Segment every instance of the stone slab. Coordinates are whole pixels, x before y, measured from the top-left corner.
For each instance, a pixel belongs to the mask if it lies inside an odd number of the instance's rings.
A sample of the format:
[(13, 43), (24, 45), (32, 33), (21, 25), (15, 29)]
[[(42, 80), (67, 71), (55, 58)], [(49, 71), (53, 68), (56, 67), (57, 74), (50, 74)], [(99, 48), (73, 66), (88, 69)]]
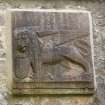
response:
[(20, 93), (25, 94), (79, 94), (90, 94), (94, 93), (94, 73), (93, 54), (93, 50), (92, 29), (91, 14), (87, 11), (76, 11), (66, 10), (68, 11), (60, 10), (12, 10), (11, 13), (11, 17), (12, 51), (12, 62), (13, 66), (12, 70), (13, 74), (13, 93), (16, 94)]

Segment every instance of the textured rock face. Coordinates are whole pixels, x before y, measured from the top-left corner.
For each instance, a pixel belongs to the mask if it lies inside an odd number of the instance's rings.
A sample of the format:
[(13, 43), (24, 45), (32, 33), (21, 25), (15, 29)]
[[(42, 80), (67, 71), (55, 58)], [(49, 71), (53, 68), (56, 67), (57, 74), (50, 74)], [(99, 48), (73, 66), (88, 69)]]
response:
[[(18, 94), (22, 94), (20, 93), (27, 94), (70, 94), (70, 90), (72, 95), (73, 94), (80, 94), (91, 94), (93, 90), (94, 86), (94, 82), (93, 84), (94, 79), (92, 75), (93, 75), (93, 69), (91, 55), (91, 51), (90, 36), (90, 32), (89, 30), (91, 26), (91, 23), (89, 19), (89, 12), (83, 11), (73, 11), (64, 12), (61, 10), (57, 10), (53, 12), (44, 9), (43, 12), (39, 10), (35, 11), (24, 11), (23, 9), (20, 11), (12, 11), (12, 22), (11, 27), (13, 27), (12, 30), (12, 35), (13, 45), (12, 43), (13, 52), (17, 52), (13, 54), (13, 62), (14, 70), (13, 68), (14, 75), (13, 82), (13, 93)], [(83, 21), (84, 19), (85, 23)], [(27, 90), (26, 92), (24, 91)]]
[[(105, 105), (105, 69), (104, 71), (105, 65), (105, 22), (105, 4), (104, 0), (81, 0), (79, 1), (75, 0), (71, 1), (67, 0), (60, 0), (56, 1), (52, 0), (48, 1), (49, 0), (35, 0), (37, 1), (31, 0), (32, 1), (24, 0), (20, 0), (22, 1), (16, 0), (1, 0), (0, 5), (0, 9), (2, 10), (0, 13), (0, 105)], [(94, 51), (95, 67), (97, 83), (97, 89), (96, 96), (61, 96), (57, 97), (57, 96), (51, 97), (45, 96), (41, 97), (37, 96), (25, 97), (26, 96), (21, 97), (13, 96), (10, 94), (12, 93), (10, 89), (8, 87), (8, 73), (6, 67), (6, 46), (5, 29), (6, 31), (5, 24), (5, 16), (6, 14), (4, 10), (8, 9), (9, 8), (42, 8), (53, 9), (51, 8), (60, 9), (77, 9), (88, 10), (92, 12), (93, 21), (93, 25), (94, 43)]]

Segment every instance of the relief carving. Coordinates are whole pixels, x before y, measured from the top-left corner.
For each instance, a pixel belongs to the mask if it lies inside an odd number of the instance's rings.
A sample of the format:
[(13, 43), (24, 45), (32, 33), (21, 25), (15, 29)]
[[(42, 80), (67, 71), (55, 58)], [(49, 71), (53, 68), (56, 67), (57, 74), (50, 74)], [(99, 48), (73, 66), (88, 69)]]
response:
[[(36, 70), (37, 72), (40, 68), (38, 67), (41, 66), (39, 62), (39, 59), (42, 64), (51, 65), (55, 65), (60, 63), (64, 60), (67, 60), (68, 62), (72, 62), (71, 61), (82, 67), (84, 71), (88, 72), (90, 67), (90, 65), (87, 59), (84, 59), (84, 56), (89, 56), (89, 51), (87, 50), (91, 48), (90, 47), (86, 41), (82, 39), (79, 38), (71, 42), (69, 38), (67, 41), (59, 41), (59, 43), (57, 43), (50, 39), (48, 43), (46, 44), (44, 44), (42, 37), (53, 36), (53, 34), (57, 34), (61, 32), (57, 31), (59, 32), (52, 30), (54, 31), (37, 32), (33, 32), (27, 29), (24, 30), (18, 30), (15, 32), (17, 44), (16, 49), (17, 53), (17, 57), (21, 59), (25, 59), (27, 58), (29, 62), (29, 66), (30, 66), (35, 77)], [(19, 74), (19, 72), (17, 71), (15, 72), (16, 77), (21, 78), (23, 78), (22, 79), (27, 77), (29, 72), (28, 69), (26, 72), (26, 70), (22, 73), (24, 74)], [(63, 65), (65, 68), (69, 68), (70, 69), (68, 65), (65, 66)], [(66, 45), (69, 44), (69, 47)], [(68, 34), (70, 34), (69, 32)], [(40, 60), (39, 58), (40, 56)]]
[[(26, 60), (26, 62), (29, 62), (25, 65), (27, 68), (27, 64), (29, 66), (32, 71), (35, 77), (36, 71), (37, 70), (39, 65), (38, 62), (38, 56), (40, 55), (38, 55), (40, 48), (38, 40), (36, 34), (32, 34), (32, 32), (30, 32), (27, 28), (26, 30), (18, 31), (14, 34), (17, 36), (15, 41), (17, 42), (16, 49), (16, 57), (22, 60)], [(20, 69), (24, 71), (23, 73), (18, 71), (19, 70), (18, 67), (16, 72), (15, 70), (16, 77), (19, 78), (23, 79), (26, 78), (29, 72), (28, 68), (24, 69), (24, 65), (23, 68)]]
[(12, 11), (12, 34), (13, 61), (13, 83), (14, 93), (27, 94), (70, 94), (74, 92), (75, 93), (85, 94), (89, 93), (89, 94), (93, 92), (94, 83), (93, 82), (93, 71), (92, 50), (90, 32), (90, 23), (89, 16), (90, 16), (88, 12), (66, 12), (58, 10), (50, 12), (50, 11), (46, 12), (42, 11), (38, 12), (39, 11)]

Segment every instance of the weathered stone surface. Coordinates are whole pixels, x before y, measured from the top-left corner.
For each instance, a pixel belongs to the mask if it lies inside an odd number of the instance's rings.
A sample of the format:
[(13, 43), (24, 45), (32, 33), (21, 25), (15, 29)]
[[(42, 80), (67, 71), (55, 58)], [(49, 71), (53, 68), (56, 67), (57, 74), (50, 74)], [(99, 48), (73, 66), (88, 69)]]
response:
[(2, 15), (1, 17), (0, 15), (0, 26), (3, 25), (4, 25), (5, 20)]
[[(13, 49), (13, 69), (14, 79), (13, 77), (14, 85), (14, 93), (33, 94), (68, 94), (72, 94), (77, 92), (77, 94), (85, 94), (89, 93), (90, 94), (94, 88), (93, 70), (92, 47), (92, 37), (93, 37), (91, 33), (92, 29), (91, 28), (91, 22), (90, 13), (87, 11), (68, 11), (68, 12), (61, 10), (57, 11), (51, 10), (47, 10), (39, 11), (41, 10), (31, 11), (24, 11), (20, 10), (22, 11), (12, 11), (12, 35), (13, 43), (12, 41)], [(26, 90), (29, 93), (25, 93)], [(20, 89), (22, 90), (24, 91), (20, 91)], [(85, 21), (85, 23), (82, 22)]]
[[(36, 0), (1, 0), (0, 3), (0, 7), (1, 9), (14, 8), (47, 8), (52, 9), (50, 8), (61, 9), (77, 9), (88, 10), (92, 12), (93, 23), (94, 27), (93, 26), (94, 32), (94, 48), (95, 68), (97, 75), (95, 76), (99, 77), (98, 76), (102, 78), (97, 78), (97, 83), (101, 81), (101, 83), (104, 82), (105, 78), (105, 76), (103, 72), (105, 71), (105, 54), (104, 49), (105, 47), (104, 42), (105, 36), (104, 38), (105, 28), (105, 24), (104, 26), (105, 18), (105, 1), (103, 0), (55, 0)], [(92, 100), (90, 98), (86, 97), (87, 100), (88, 101), (83, 103), (84, 98), (82, 97), (81, 96), (81, 100), (77, 102), (78, 99), (80, 99), (80, 96), (76, 98), (75, 96), (74, 100), (68, 105), (104, 105), (105, 101), (103, 98), (105, 95), (105, 94), (101, 95), (102, 92), (103, 90), (99, 83), (98, 86), (100, 86), (100, 87), (99, 91), (102, 91), (100, 92), (98, 92), (97, 96), (99, 96), (100, 103), (97, 102), (97, 98), (95, 102), (91, 102)], [(7, 96), (10, 97), (10, 100), (8, 100), (8, 105), (13, 105), (18, 104), (25, 105), (26, 104), (31, 105), (29, 104), (36, 105), (40, 105), (40, 98), (39, 101), (36, 101), (36, 97), (31, 97), (31, 101), (29, 97), (27, 98), (21, 97), (19, 98), (15, 97), (15, 99), (9, 95)], [(68, 101), (63, 97), (62, 99), (63, 105), (64, 105), (68, 104), (65, 102)], [(2, 81), (1, 77), (3, 75), (5, 79), (9, 79), (7, 77), (7, 75), (3, 74), (1, 76), (0, 74), (0, 81)], [(103, 21), (103, 25), (96, 24), (96, 23), (100, 23), (101, 19)], [(2, 83), (5, 89), (7, 83), (5, 82)], [(3, 71), (7, 72), (7, 69), (3, 69), (2, 71), (0, 67), (0, 71), (5, 72)], [(42, 98), (42, 103), (44, 104), (44, 98)], [(49, 97), (45, 97), (47, 98), (45, 100), (49, 100), (50, 101)], [(71, 96), (67, 98), (69, 99), (68, 100), (71, 100)], [(3, 64), (5, 66), (4, 60), (1, 64)], [(96, 18), (99, 17), (98, 19)], [(35, 99), (35, 102), (32, 101), (34, 101)], [(6, 98), (5, 100), (7, 100)]]

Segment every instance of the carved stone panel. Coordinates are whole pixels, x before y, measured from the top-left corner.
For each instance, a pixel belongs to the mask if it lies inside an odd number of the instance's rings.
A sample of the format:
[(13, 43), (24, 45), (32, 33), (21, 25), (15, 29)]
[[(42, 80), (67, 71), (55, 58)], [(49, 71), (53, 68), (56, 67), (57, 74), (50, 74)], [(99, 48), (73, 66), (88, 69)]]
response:
[(92, 40), (91, 21), (91, 16), (89, 12), (85, 11), (71, 11), (55, 10), (51, 11), (45, 10), (41, 10), (29, 11), (26, 10), (22, 11), (12, 11), (11, 15), (12, 19), (11, 18), (12, 28), (12, 33), (13, 63), (13, 92), (17, 94), (17, 93), (26, 94), (81, 94), (92, 94), (94, 90), (93, 66), (92, 45)]

